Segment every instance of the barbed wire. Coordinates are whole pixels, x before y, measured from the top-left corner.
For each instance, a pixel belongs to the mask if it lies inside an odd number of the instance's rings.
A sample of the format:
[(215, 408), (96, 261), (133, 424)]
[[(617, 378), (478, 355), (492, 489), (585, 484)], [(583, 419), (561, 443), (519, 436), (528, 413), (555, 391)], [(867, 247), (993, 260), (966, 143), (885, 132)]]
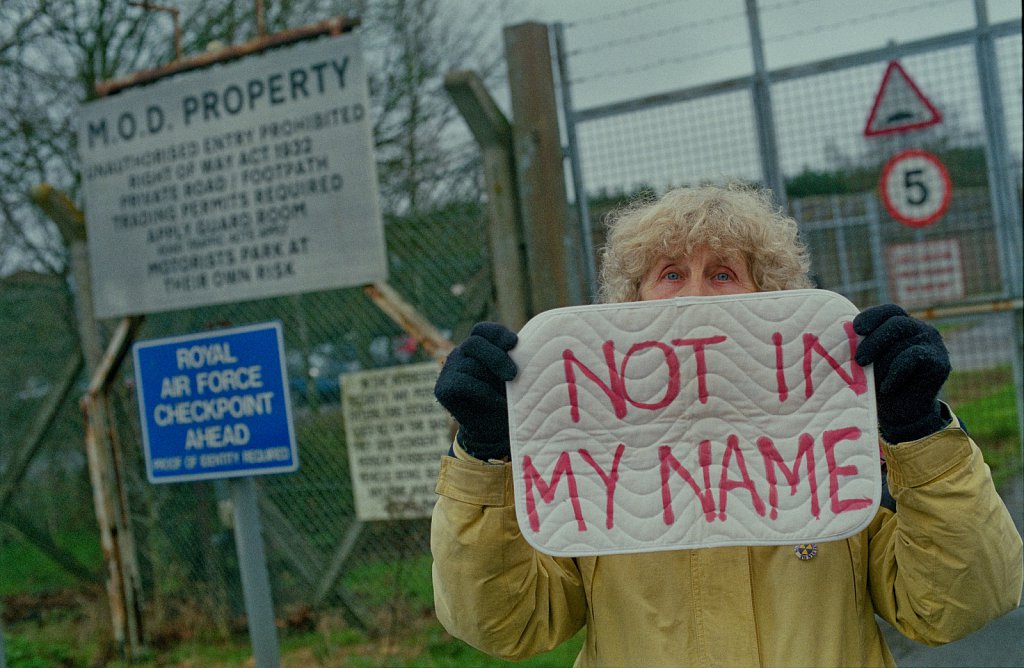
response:
[[(861, 24), (928, 9), (933, 9), (966, 1), (962, 0), (928, 0), (928, 1), (900, 7), (890, 7), (883, 11), (800, 29), (767, 38), (764, 43), (773, 43), (844, 27)], [(695, 53), (662, 58), (640, 64), (573, 78), (570, 83), (575, 84), (589, 83), (596, 80), (626, 76), (665, 66), (683, 63), (749, 47), (749, 41), (721, 46)], [(686, 29), (700, 28), (745, 16), (745, 12), (735, 12), (712, 18), (682, 23), (668, 27), (602, 42), (596, 45), (567, 51), (567, 56), (572, 57), (623, 46), (676, 33)], [(781, 0), (760, 8), (760, 12), (770, 12), (811, 4), (814, 0)], [(577, 26), (634, 14), (635, 10), (622, 10), (566, 25)], [(641, 6), (637, 10), (670, 4), (679, 0), (662, 0)]]
[(745, 42), (725, 45), (699, 52), (686, 54), (669, 58), (664, 58), (638, 65), (614, 70), (606, 70), (594, 75), (572, 78), (570, 82), (575, 85), (602, 79), (624, 76), (648, 71), (652, 69), (693, 61), (728, 52), (747, 48), (749, 43)]
[[(765, 43), (772, 43), (844, 27), (856, 25), (926, 9), (930, 9), (963, 2), (965, 0), (930, 0), (930, 1), (908, 6), (891, 8), (887, 10), (873, 13), (858, 17), (848, 18), (828, 24), (823, 24), (801, 29), (788, 33), (777, 35), (765, 40)], [(797, 0), (794, 4), (799, 4), (804, 0)]]
[(566, 23), (566, 27), (575, 27), (593, 24), (622, 18), (635, 16), (636, 14), (656, 8), (673, 4), (681, 4), (687, 0), (655, 0), (645, 4), (603, 14), (578, 20), (574, 22)]
[(744, 12), (738, 12), (702, 20), (679, 23), (668, 27), (644, 33), (635, 34), (620, 38), (606, 41), (596, 45), (568, 51), (567, 55), (572, 56), (624, 46), (646, 40), (660, 37), (686, 30), (706, 27), (714, 24), (727, 22), (744, 16)]
[(758, 11), (762, 14), (782, 9), (786, 9), (812, 3), (817, 4), (818, 0), (781, 0), (778, 2), (762, 5), (758, 5)]

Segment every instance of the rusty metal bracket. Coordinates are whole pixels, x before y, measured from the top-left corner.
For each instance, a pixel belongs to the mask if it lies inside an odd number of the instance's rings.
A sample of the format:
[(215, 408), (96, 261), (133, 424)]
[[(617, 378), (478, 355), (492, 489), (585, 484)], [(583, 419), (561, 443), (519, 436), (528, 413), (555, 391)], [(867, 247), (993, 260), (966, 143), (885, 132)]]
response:
[(127, 4), (151, 11), (162, 11), (168, 13), (172, 16), (174, 33), (173, 39), (175, 50), (175, 61), (181, 60), (183, 54), (182, 49), (182, 33), (180, 23), (180, 9), (177, 8), (144, 1), (134, 1)]
[(108, 390), (143, 320), (143, 316), (131, 316), (121, 321), (91, 378), (88, 389), (79, 402), (85, 427), (85, 446), (101, 542), (108, 570), (106, 583), (115, 640), (122, 654), (131, 660), (141, 653), (143, 642), (143, 619), (141, 593), (141, 578), (136, 557), (125, 486), (123, 465), (110, 416)]
[(443, 361), (454, 346), (439, 330), (408, 303), (387, 283), (373, 283), (363, 287), (364, 293), (387, 315), (400, 327), (411, 336), (433, 357), (439, 361)]
[(928, 320), (950, 317), (995, 313), (1017, 310), (1021, 310), (1024, 305), (1024, 300), (1017, 298), (979, 302), (970, 304), (962, 304), (950, 306), (937, 306), (910, 311), (910, 315), (916, 318)]
[(100, 97), (110, 95), (131, 87), (152, 83), (162, 78), (254, 54), (272, 48), (326, 35), (336, 36), (350, 31), (362, 23), (360, 18), (335, 17), (304, 26), (267, 35), (260, 35), (243, 43), (224, 47), (215, 51), (207, 52), (188, 57), (179, 58), (167, 65), (145, 70), (141, 70), (127, 76), (99, 82), (95, 85), (95, 92)]

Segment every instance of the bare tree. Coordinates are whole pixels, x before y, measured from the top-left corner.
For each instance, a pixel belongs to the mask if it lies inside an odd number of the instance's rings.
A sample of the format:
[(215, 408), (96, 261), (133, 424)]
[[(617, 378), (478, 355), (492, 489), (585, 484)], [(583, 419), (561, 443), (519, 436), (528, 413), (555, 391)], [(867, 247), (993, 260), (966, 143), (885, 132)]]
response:
[[(166, 12), (148, 11), (125, 0), (4, 0), (0, 5), (0, 185), (0, 276), (21, 268), (60, 274), (66, 270), (66, 253), (57, 229), (29, 203), (26, 193), (35, 185), (48, 182), (78, 198), (79, 168), (75, 127), (79, 104), (94, 97), (95, 83), (166, 63), (174, 57), (173, 22)], [(443, 76), (451, 68), (472, 68), (491, 80), (500, 70), (500, 23), (503, 3), (482, 3), (474, 7), (450, 0), (291, 0), (266, 4), (265, 27), (268, 33), (336, 15), (361, 16), (363, 40), (369, 66), (383, 206), (390, 213), (418, 212), (449, 200), (479, 197), (474, 149), (442, 87)], [(179, 0), (182, 46), (185, 56), (205, 50), (211, 43), (239, 43), (257, 33), (254, 6), (229, 0)]]
[(61, 162), (55, 155), (67, 151), (54, 127), (60, 123), (59, 113), (50, 113), (48, 106), (54, 99), (47, 59), (35, 47), (48, 38), (47, 0), (13, 0), (0, 6), (0, 88), (4, 93), (0, 98), (0, 244), (0, 272), (6, 273), (21, 265), (29, 264), (51, 271), (59, 271), (63, 264), (62, 249), (52, 228), (38, 225), (27, 208), (24, 194), (29, 183)]
[(503, 72), (500, 27), (505, 15), (504, 3), (475, 3), (471, 6), (436, 0), (379, 0), (369, 4), (365, 21), (371, 95), (375, 108), (375, 130), (384, 208), (391, 213), (418, 213), (454, 199), (476, 199), (479, 195), (476, 164), (477, 153), (443, 87), (443, 76), (452, 69), (473, 68), (488, 83), (497, 83)]

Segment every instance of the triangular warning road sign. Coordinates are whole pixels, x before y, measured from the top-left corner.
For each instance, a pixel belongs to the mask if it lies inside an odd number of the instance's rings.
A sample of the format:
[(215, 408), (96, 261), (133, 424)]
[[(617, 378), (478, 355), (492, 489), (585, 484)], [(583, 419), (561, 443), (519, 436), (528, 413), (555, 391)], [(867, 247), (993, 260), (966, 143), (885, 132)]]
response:
[(902, 132), (919, 129), (940, 123), (942, 119), (941, 114), (931, 102), (921, 91), (898, 62), (894, 60), (889, 62), (878, 91), (864, 130), (864, 136), (874, 136)]

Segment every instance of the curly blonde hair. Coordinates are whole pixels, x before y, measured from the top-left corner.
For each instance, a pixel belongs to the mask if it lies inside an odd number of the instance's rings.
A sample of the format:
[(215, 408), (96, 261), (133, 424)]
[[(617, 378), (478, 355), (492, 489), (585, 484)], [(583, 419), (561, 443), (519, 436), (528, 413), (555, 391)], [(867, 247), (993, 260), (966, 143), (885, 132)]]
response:
[(726, 186), (709, 186), (673, 189), (655, 201), (649, 198), (637, 201), (612, 214), (606, 222), (607, 232), (601, 263), (600, 300), (604, 303), (638, 301), (641, 281), (658, 257), (688, 255), (699, 246), (712, 248), (723, 256), (737, 255), (743, 259), (758, 292), (813, 287), (808, 275), (810, 261), (806, 246), (799, 240), (797, 223), (774, 206), (770, 192), (744, 185), (733, 184)]

